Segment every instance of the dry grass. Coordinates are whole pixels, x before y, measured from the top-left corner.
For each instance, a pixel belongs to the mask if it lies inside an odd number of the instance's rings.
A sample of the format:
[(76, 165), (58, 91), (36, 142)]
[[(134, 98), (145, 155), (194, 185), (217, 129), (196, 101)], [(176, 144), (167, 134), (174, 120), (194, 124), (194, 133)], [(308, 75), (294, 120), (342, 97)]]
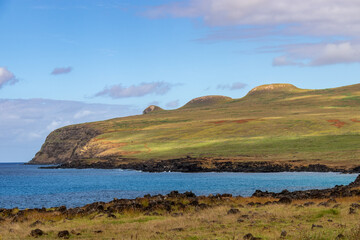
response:
[[(84, 217), (78, 217), (71, 220), (59, 215), (55, 216), (39, 214), (30, 214), (24, 222), (11, 223), (9, 219), (0, 224), (0, 236), (4, 239), (33, 239), (29, 235), (32, 229), (40, 228), (47, 234), (38, 239), (56, 239), (58, 231), (67, 230), (71, 232), (71, 239), (190, 239), (242, 239), (245, 234), (250, 233), (263, 239), (280, 239), (281, 231), (287, 231), (287, 236), (283, 239), (335, 239), (340, 233), (347, 239), (355, 240), (360, 238), (360, 230), (359, 225), (360, 213), (349, 214), (349, 208), (352, 203), (359, 202), (359, 197), (346, 198), (336, 199), (337, 203), (332, 203), (327, 207), (317, 205), (327, 200), (301, 200), (295, 201), (290, 205), (282, 205), (278, 204), (255, 206), (248, 206), (249, 202), (264, 202), (275, 199), (249, 198), (234, 198), (224, 199), (220, 205), (215, 205), (208, 209), (197, 211), (193, 210), (185, 212), (183, 216), (174, 217), (167, 213), (162, 214), (162, 216), (147, 216), (140, 212), (133, 212), (129, 211), (122, 214), (116, 214), (116, 219), (110, 218), (102, 213), (97, 213)], [(226, 213), (232, 208), (237, 208), (241, 212), (234, 214)], [(34, 227), (28, 226), (37, 220), (45, 223)], [(307, 207), (303, 205), (307, 202), (314, 202), (314, 204)], [(311, 227), (314, 225), (322, 225), (322, 227)], [(96, 233), (99, 229), (103, 232)]]

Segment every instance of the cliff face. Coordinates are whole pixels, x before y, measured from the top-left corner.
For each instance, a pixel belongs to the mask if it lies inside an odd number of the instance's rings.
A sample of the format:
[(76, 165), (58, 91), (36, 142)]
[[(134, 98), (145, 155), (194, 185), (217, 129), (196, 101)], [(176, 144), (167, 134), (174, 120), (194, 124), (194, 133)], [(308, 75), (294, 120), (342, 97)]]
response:
[(82, 147), (86, 145), (90, 140), (100, 134), (101, 132), (89, 127), (85, 125), (74, 125), (58, 129), (49, 134), (45, 142), (42, 146), (40, 150), (35, 156), (28, 164), (57, 164), (69, 162), (81, 158), (80, 156)]
[(160, 111), (164, 110), (163, 109), (159, 107), (154, 105), (150, 105), (150, 106), (146, 108), (143, 112), (143, 114), (148, 114), (152, 112)]

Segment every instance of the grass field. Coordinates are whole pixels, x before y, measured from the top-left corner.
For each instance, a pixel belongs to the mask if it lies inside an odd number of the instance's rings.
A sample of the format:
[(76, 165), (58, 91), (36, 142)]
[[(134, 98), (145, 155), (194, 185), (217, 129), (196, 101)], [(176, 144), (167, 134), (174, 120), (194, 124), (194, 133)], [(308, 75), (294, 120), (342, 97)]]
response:
[[(213, 206), (203, 210), (198, 210), (194, 207), (187, 208), (183, 211), (174, 209), (172, 213), (158, 210), (156, 215), (149, 216), (147, 213), (130, 210), (110, 217), (106, 214), (100, 212), (96, 212), (84, 217), (67, 218), (63, 215), (56, 213), (46, 215), (36, 213), (26, 215), (26, 220), (11, 223), (11, 219), (0, 222), (0, 236), (4, 239), (35, 239), (29, 235), (32, 229), (40, 228), (45, 234), (37, 239), (58, 239), (58, 231), (69, 230), (70, 239), (109, 239), (126, 240), (131, 239), (135, 240), (150, 239), (169, 239), (203, 240), (207, 239), (230, 240), (245, 239), (244, 236), (249, 233), (264, 240), (287, 239), (307, 240), (306, 239), (318, 240), (341, 239), (356, 240), (360, 238), (360, 227), (358, 210), (353, 214), (349, 214), (350, 205), (359, 202), (360, 197), (338, 198), (327, 206), (322, 206), (320, 202), (327, 202), (327, 199), (323, 200), (296, 200), (290, 205), (277, 204), (273, 205), (250, 206), (248, 203), (252, 202), (263, 203), (274, 200), (269, 198), (247, 198), (235, 197), (212, 203), (207, 198), (202, 201)], [(231, 208), (237, 208), (239, 212), (232, 214), (227, 213)], [(42, 222), (34, 226), (28, 226), (38, 220)], [(143, 205), (149, 204), (144, 200)]]
[(300, 161), (305, 164), (313, 162), (341, 166), (356, 166), (360, 164), (360, 84), (338, 88), (319, 90), (308, 90), (300, 89), (288, 84), (274, 84), (257, 87), (246, 96), (239, 99), (234, 99), (215, 96), (195, 99), (179, 109), (166, 111), (161, 109), (147, 114), (85, 124), (89, 127), (98, 130), (103, 133), (94, 138), (81, 149), (76, 149), (84, 159), (101, 159), (110, 156), (116, 156), (135, 160), (172, 159), (189, 156), (194, 157), (226, 157), (236, 159), (249, 159), (287, 161)]

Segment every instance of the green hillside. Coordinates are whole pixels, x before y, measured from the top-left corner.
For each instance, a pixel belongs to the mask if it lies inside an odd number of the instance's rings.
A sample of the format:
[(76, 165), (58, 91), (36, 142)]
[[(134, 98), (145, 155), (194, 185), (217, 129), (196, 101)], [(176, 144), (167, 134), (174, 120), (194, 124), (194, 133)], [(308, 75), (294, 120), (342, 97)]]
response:
[(79, 144), (74, 140), (75, 147), (67, 158), (63, 157), (59, 161), (55, 155), (49, 160), (49, 150), (69, 139), (63, 132), (75, 127), (71, 126), (60, 129), (50, 134), (42, 149), (31, 163), (58, 163), (74, 158), (92, 161), (111, 159), (117, 161), (139, 161), (173, 159), (189, 156), (193, 158), (225, 158), (234, 161), (245, 161), (266, 160), (306, 164), (313, 163), (319, 163), (331, 166), (356, 166), (360, 164), (360, 84), (331, 89), (315, 90), (300, 89), (290, 84), (272, 84), (257, 87), (250, 91), (245, 97), (238, 99), (233, 99), (221, 96), (211, 96), (194, 99), (181, 108), (174, 110), (165, 110), (150, 112), (146, 114), (91, 123), (81, 125), (81, 127), (95, 131), (93, 136)]

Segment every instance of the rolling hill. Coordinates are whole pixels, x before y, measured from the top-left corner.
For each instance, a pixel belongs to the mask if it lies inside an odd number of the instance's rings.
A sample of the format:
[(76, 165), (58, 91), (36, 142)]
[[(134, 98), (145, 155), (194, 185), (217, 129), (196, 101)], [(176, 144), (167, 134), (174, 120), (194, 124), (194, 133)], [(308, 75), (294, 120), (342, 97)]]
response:
[(291, 168), (318, 164), (322, 164), (332, 168), (355, 169), (360, 165), (360, 84), (336, 88), (316, 90), (298, 88), (290, 84), (271, 84), (257, 87), (250, 91), (245, 97), (237, 99), (221, 96), (207, 96), (194, 99), (176, 110), (164, 110), (155, 106), (147, 110), (146, 114), (69, 126), (55, 130), (47, 138), (41, 149), (29, 164), (70, 164), (76, 162), (75, 166), (100, 166), (110, 167), (127, 166), (138, 169), (147, 164), (191, 164), (202, 167), (198, 170), (216, 170), (219, 163), (225, 164), (230, 171), (232, 164), (248, 163), (268, 164), (277, 164)]

